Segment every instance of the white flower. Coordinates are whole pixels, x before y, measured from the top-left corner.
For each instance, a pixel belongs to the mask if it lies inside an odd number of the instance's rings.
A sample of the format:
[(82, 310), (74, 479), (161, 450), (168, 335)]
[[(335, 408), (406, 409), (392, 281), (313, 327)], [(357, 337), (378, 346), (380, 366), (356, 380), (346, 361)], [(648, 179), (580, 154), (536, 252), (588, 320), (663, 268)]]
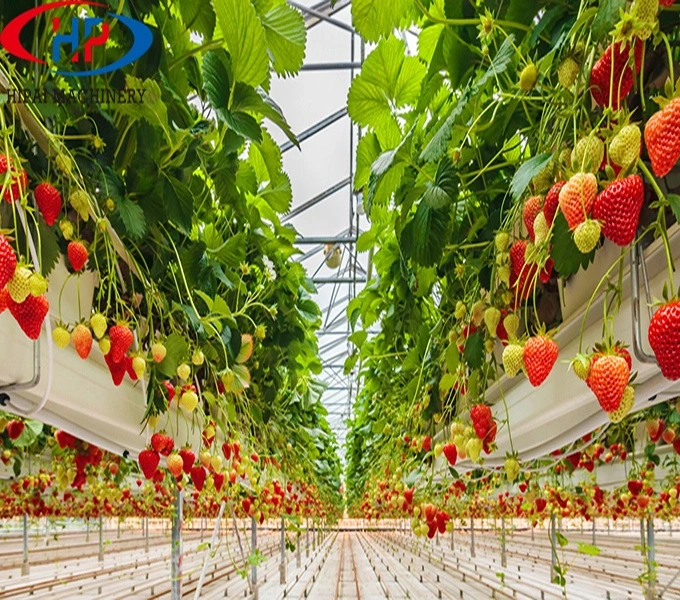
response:
[(275, 269), (274, 264), (266, 255), (262, 258), (265, 268), (264, 274), (267, 279), (271, 281), (275, 281), (277, 276)]

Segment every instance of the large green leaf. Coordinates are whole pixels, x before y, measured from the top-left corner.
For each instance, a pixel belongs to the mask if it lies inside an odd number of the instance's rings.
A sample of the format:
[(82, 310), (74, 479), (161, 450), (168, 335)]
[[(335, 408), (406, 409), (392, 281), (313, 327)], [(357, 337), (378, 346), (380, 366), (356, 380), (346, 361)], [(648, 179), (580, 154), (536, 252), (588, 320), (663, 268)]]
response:
[(409, 0), (353, 0), (351, 7), (353, 24), (365, 40), (374, 42), (379, 40), (381, 36), (388, 36), (393, 30), (401, 25), (407, 25), (411, 18), (411, 8), (414, 4)]
[(568, 277), (578, 272), (580, 268), (585, 268), (593, 261), (596, 249), (587, 254), (582, 254), (577, 248), (573, 239), (573, 235), (569, 228), (565, 218), (561, 213), (558, 213), (555, 218), (553, 229), (553, 234), (551, 250), (551, 256), (554, 261), (554, 269), (563, 277)]
[(212, 5), (211, 0), (179, 0), (179, 8), (182, 19), (186, 27), (201, 34), (208, 40), (212, 39), (216, 23), (216, 16)]
[(289, 211), (292, 200), (292, 194), (291, 183), (288, 175), (284, 173), (280, 173), (274, 180), (272, 180), (260, 194), (274, 211), (281, 214)]
[(202, 67), (204, 86), (208, 100), (218, 116), (223, 119), (230, 100), (231, 80), (229, 72), (231, 67), (228, 56), (224, 50), (212, 50), (205, 55), (202, 62)]
[(418, 206), (415, 215), (405, 226), (401, 236), (401, 245), (404, 250), (416, 263), (426, 266), (432, 265), (440, 260), (446, 240), (446, 234), (448, 225), (449, 215), (447, 211), (434, 209), (426, 203), (421, 201)]
[(167, 377), (174, 378), (176, 374), (177, 367), (187, 358), (189, 349), (188, 344), (184, 336), (172, 332), (164, 342), (166, 349), (166, 355), (163, 361), (158, 364), (158, 368), (161, 373)]
[(163, 182), (163, 200), (165, 205), (168, 218), (185, 233), (188, 234), (191, 230), (194, 205), (192, 193), (186, 185), (171, 175), (165, 175)]
[(525, 191), (528, 187), (532, 179), (537, 175), (549, 164), (552, 159), (552, 155), (548, 153), (542, 153), (526, 161), (516, 172), (510, 184), (510, 191), (514, 200), (518, 199)]
[(250, 0), (214, 0), (214, 5), (219, 25), (230, 53), (234, 79), (239, 82), (255, 86), (262, 85), (269, 77), (269, 60), (267, 52), (264, 29)]
[(302, 66), (305, 54), (306, 30), (303, 17), (298, 10), (286, 4), (281, 4), (268, 11), (262, 18), (262, 23), (264, 27), (267, 45), (272, 59), (272, 66), (275, 72), (280, 75), (290, 75), (298, 72)]
[(593, 37), (596, 41), (602, 41), (609, 36), (609, 34), (619, 20), (621, 10), (626, 8), (626, 0), (601, 0), (598, 10), (593, 20), (591, 30)]
[(455, 199), (458, 188), (458, 180), (455, 167), (448, 158), (444, 158), (438, 166), (434, 182), (428, 182), (426, 191), (423, 196), (423, 202), (426, 202), (430, 207), (435, 209), (444, 207)]
[(147, 228), (146, 218), (144, 212), (140, 206), (129, 199), (126, 195), (118, 197), (116, 204), (117, 213), (124, 227), (127, 234), (134, 240), (141, 240), (146, 232)]

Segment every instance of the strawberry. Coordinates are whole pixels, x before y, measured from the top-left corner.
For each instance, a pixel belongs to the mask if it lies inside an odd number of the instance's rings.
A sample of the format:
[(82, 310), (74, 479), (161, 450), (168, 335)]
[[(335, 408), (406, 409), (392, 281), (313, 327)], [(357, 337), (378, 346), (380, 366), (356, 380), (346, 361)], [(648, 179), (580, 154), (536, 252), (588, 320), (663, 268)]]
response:
[(183, 472), (183, 461), (181, 457), (176, 453), (172, 453), (174, 454), (169, 455), (166, 461), (166, 465), (171, 474), (177, 479), (181, 479)]
[(543, 383), (550, 373), (557, 359), (559, 350), (556, 342), (550, 338), (544, 335), (539, 335), (529, 338), (525, 343), (523, 353), (523, 359), (527, 376), (532, 386), (537, 387)]
[(166, 347), (162, 342), (157, 342), (152, 345), (151, 350), (152, 355), (154, 362), (159, 363), (163, 361), (167, 353)]
[(202, 491), (206, 477), (206, 470), (202, 465), (197, 465), (191, 468), (190, 475), (191, 479), (195, 487), (198, 492)]
[(446, 443), (443, 447), (442, 451), (450, 466), (455, 466), (457, 459), (457, 450), (455, 444), (451, 443)]
[(501, 313), (499, 309), (494, 307), (490, 307), (485, 310), (483, 318), (485, 324), (487, 328), (488, 333), (492, 336), (496, 336), (496, 332), (501, 319)]
[(529, 243), (528, 240), (516, 240), (510, 249), (510, 259), (511, 267), (510, 286), (514, 288), (518, 298), (525, 299), (529, 297), (535, 288), (537, 272), (537, 267), (535, 264), (529, 265), (526, 262), (526, 251)]
[(557, 209), (559, 205), (559, 195), (562, 188), (566, 183), (566, 181), (561, 181), (556, 183), (551, 187), (546, 196), (543, 210), (545, 217), (548, 226), (552, 226)]
[(648, 340), (664, 377), (670, 380), (680, 379), (680, 300), (674, 299), (656, 310), (650, 322), (648, 333)]
[(43, 323), (49, 311), (49, 302), (45, 296), (39, 296), (37, 297), (29, 295), (23, 302), (19, 304), (12, 301), (9, 305), (10, 312), (24, 333), (31, 339), (35, 341), (40, 335)]
[(606, 237), (619, 246), (626, 246), (633, 242), (637, 230), (640, 212), (644, 199), (644, 187), (642, 178), (637, 173), (621, 179), (614, 180), (598, 195), (593, 206), (593, 218), (603, 223), (602, 232)]
[(10, 439), (15, 440), (20, 436), (23, 431), (25, 427), (25, 423), (23, 421), (14, 419), (8, 422), (6, 426), (6, 430)]
[(169, 380), (163, 380), (162, 384), (166, 391), (166, 395), (168, 404), (174, 399), (175, 395), (175, 388)]
[(198, 396), (195, 392), (191, 390), (186, 390), (181, 396), (179, 400), (179, 406), (191, 414), (198, 404), (199, 400)]
[(673, 5), (675, 1), (676, 0), (659, 0), (659, 4), (664, 7), (669, 7)]
[(52, 185), (46, 182), (42, 182), (35, 187), (34, 196), (39, 209), (42, 214), (44, 219), (48, 226), (53, 226), (57, 219), (62, 209), (62, 197), (58, 190)]
[(511, 378), (515, 377), (517, 375), (524, 365), (524, 350), (522, 346), (518, 344), (510, 344), (503, 350), (502, 360), (506, 375)]
[(150, 439), (150, 445), (152, 449), (160, 454), (165, 447), (166, 442), (164, 437), (166, 437), (164, 432), (155, 432)]
[(67, 447), (73, 449), (76, 445), (76, 437), (63, 430), (57, 430), (54, 435), (55, 439), (58, 443), (59, 447), (63, 449)]
[(90, 326), (94, 334), (97, 339), (101, 339), (105, 335), (107, 328), (107, 320), (105, 316), (101, 313), (95, 313), (90, 319)]
[(638, 496), (643, 489), (644, 485), (642, 481), (638, 480), (630, 480), (627, 484), (628, 489), (630, 493), (634, 496)]
[(588, 254), (596, 247), (600, 240), (601, 228), (600, 222), (592, 219), (586, 219), (583, 223), (579, 224), (576, 228), (573, 235), (575, 244), (579, 251), (584, 254)]
[(526, 200), (523, 209), (523, 220), (529, 235), (529, 236), (533, 242), (535, 239), (534, 224), (535, 217), (542, 211), (543, 204), (543, 200), (541, 196), (532, 196)]
[(72, 241), (68, 243), (67, 254), (72, 267), (76, 272), (80, 272), (84, 268), (89, 256), (87, 249), (81, 241)]
[(160, 457), (158, 453), (152, 449), (146, 448), (139, 453), (138, 460), (141, 469), (146, 479), (148, 480), (153, 478), (160, 462)]
[(217, 492), (220, 492), (224, 484), (225, 478), (225, 474), (220, 472), (218, 472), (213, 474), (213, 480), (214, 486)]
[(91, 351), (93, 340), (92, 333), (88, 327), (81, 323), (75, 327), (71, 336), (72, 343), (77, 352), (82, 359), (87, 359)]
[[(5, 175), (1, 179), (0, 185), (6, 186), (3, 197), (7, 202), (13, 202), (21, 198), (23, 194), (28, 188), (28, 177), (26, 171), (20, 167), (18, 169), (14, 166), (13, 161), (4, 155), (0, 155), (0, 175)], [(8, 181), (4, 181), (8, 170), (10, 175)]]
[(595, 395), (602, 409), (608, 413), (615, 411), (619, 407), (630, 376), (630, 370), (624, 358), (617, 355), (605, 354), (592, 361), (587, 383)]
[(659, 111), (654, 114), (646, 123), (644, 131), (644, 137), (653, 170), (657, 177), (664, 177), (669, 173), (680, 158), (680, 98), (675, 98)]
[(628, 350), (624, 347), (618, 345), (613, 348), (614, 353), (624, 358), (628, 366), (628, 368), (632, 370), (632, 358)]
[(570, 89), (577, 77), (580, 71), (580, 67), (574, 58), (569, 56), (563, 60), (558, 67), (557, 71), (559, 84), (567, 89)]
[(31, 295), (36, 296), (40, 296), (46, 293), (48, 286), (47, 281), (41, 274), (37, 273), (33, 273), (29, 278), (29, 290)]
[(24, 266), (18, 266), (16, 269), (12, 278), (7, 284), (7, 289), (12, 299), (16, 303), (23, 303), (30, 294), (30, 278), (32, 274), (31, 270)]
[(547, 222), (547, 221), (544, 213), (542, 209), (536, 216), (533, 223), (534, 238), (534, 242), (538, 245), (543, 243), (548, 239), (550, 227)]
[(4, 235), (0, 234), (0, 289), (3, 289), (13, 277), (15, 273), (17, 265), (17, 260), (16, 255), (8, 240)]
[(69, 203), (82, 219), (87, 222), (89, 219), (89, 196), (84, 190), (74, 190), (69, 196)]
[[(630, 64), (630, 45), (617, 42), (608, 47), (592, 68), (590, 79), (590, 87), (593, 98), (598, 105), (605, 107), (611, 105), (612, 109), (618, 110), (622, 100), (632, 89), (634, 81), (634, 71)], [(639, 72), (641, 60), (643, 43), (637, 39), (634, 50), (635, 58), (635, 70)], [(613, 86), (610, 101), (610, 84), (613, 80)]]
[(639, 126), (632, 124), (623, 127), (612, 139), (609, 144), (609, 158), (614, 165), (624, 168), (637, 161), (640, 155), (641, 147), (641, 132)]
[(534, 504), (537, 513), (540, 513), (544, 511), (547, 505), (547, 501), (545, 498), (539, 497), (535, 499)]
[(591, 135), (580, 139), (577, 143), (572, 153), (572, 163), (575, 171), (596, 173), (599, 169), (604, 159), (604, 142), (592, 133)]
[(538, 78), (538, 71), (537, 67), (532, 63), (528, 63), (523, 69), (520, 74), (519, 81), (519, 88), (526, 92), (530, 92), (534, 87)]
[(645, 40), (651, 36), (653, 28), (656, 22), (656, 19), (659, 8), (659, 0), (634, 0), (630, 9), (630, 13), (640, 24), (636, 32), (640, 39)]
[(111, 374), (114, 385), (117, 386), (121, 385), (126, 373), (126, 366), (125, 361), (122, 360), (117, 363), (113, 361), (111, 356), (111, 352), (109, 352), (103, 356)]
[(190, 474), (193, 465), (195, 461), (195, 455), (192, 450), (188, 447), (184, 447), (179, 451), (179, 455), (182, 459), (183, 463), (183, 470), (185, 474)]
[(589, 216), (592, 210), (593, 205), (597, 195), (597, 181), (595, 177), (592, 173), (575, 173), (561, 189), (559, 195), (559, 206), (566, 219), (570, 229), (573, 230)]
[(7, 289), (3, 288), (4, 289), (0, 289), (0, 314), (4, 312), (9, 306), (9, 303), (12, 302), (11, 298)]
[(144, 358), (140, 356), (133, 356), (132, 359), (132, 368), (137, 378), (137, 379), (141, 379), (144, 375), (146, 371), (146, 362)]
[(491, 409), (488, 405), (478, 404), (472, 407), (470, 411), (470, 415), (474, 429), (480, 440), (483, 440), (486, 436), (493, 420)]
[(111, 327), (109, 331), (109, 336), (111, 343), (111, 349), (109, 354), (113, 362), (118, 363), (122, 361), (125, 355), (131, 346), (134, 340), (132, 331), (125, 324), (118, 324)]

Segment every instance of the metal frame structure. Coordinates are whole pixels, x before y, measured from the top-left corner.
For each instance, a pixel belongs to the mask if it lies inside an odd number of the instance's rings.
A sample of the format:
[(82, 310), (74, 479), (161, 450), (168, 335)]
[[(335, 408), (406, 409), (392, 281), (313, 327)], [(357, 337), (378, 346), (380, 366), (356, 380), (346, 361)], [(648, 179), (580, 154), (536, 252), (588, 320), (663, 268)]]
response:
[[(359, 195), (354, 193), (352, 186), (354, 175), (354, 153), (362, 132), (351, 123), (349, 137), (349, 174), (308, 200), (296, 205), (283, 217), (283, 222), (295, 225), (295, 219), (332, 198), (337, 200), (339, 194), (346, 190), (348, 201), (347, 227), (335, 235), (320, 237), (299, 237), (296, 242), (305, 251), (298, 259), (310, 272), (311, 280), (319, 290), (331, 289), (330, 300), (322, 309), (323, 324), (318, 333), (319, 351), (322, 358), (323, 370), (321, 377), (327, 388), (322, 400), (328, 411), (329, 422), (337, 436), (340, 452), (344, 457), (344, 444), (346, 433), (346, 420), (351, 416), (352, 406), (358, 390), (355, 372), (344, 376), (344, 362), (351, 350), (348, 338), (351, 333), (351, 328), (346, 316), (346, 307), (370, 278), (370, 267), (366, 270), (358, 260), (356, 244), (360, 233)], [(307, 28), (318, 27), (336, 28), (348, 34), (350, 46), (349, 61), (337, 62), (308, 62), (301, 69), (309, 73), (337, 71), (350, 73), (350, 81), (361, 68), (365, 54), (364, 43), (352, 26), (336, 17), (350, 7), (351, 0), (323, 0), (309, 7), (292, 0), (287, 2), (303, 14)], [(304, 141), (324, 134), (333, 124), (348, 118), (347, 108), (342, 107), (296, 135), (304, 151)], [(341, 263), (332, 276), (319, 275), (326, 260), (337, 248), (342, 251)], [(294, 149), (293, 143), (285, 142), (280, 145), (283, 153)]]

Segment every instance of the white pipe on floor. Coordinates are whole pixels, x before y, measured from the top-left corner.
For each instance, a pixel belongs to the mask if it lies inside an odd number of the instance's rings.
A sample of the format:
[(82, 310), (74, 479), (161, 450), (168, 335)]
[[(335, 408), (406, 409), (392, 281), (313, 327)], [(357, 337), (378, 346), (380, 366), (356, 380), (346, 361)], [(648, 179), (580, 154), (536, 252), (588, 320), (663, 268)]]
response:
[[(194, 600), (198, 600), (200, 597), (206, 574), (210, 558), (214, 555), (215, 550), (214, 550), (221, 521), (225, 509), (226, 503), (223, 501), (220, 506), (219, 512), (213, 532), (209, 549), (205, 556), (200, 576), (194, 597)], [(202, 532), (202, 520), (201, 522), (201, 534)]]

